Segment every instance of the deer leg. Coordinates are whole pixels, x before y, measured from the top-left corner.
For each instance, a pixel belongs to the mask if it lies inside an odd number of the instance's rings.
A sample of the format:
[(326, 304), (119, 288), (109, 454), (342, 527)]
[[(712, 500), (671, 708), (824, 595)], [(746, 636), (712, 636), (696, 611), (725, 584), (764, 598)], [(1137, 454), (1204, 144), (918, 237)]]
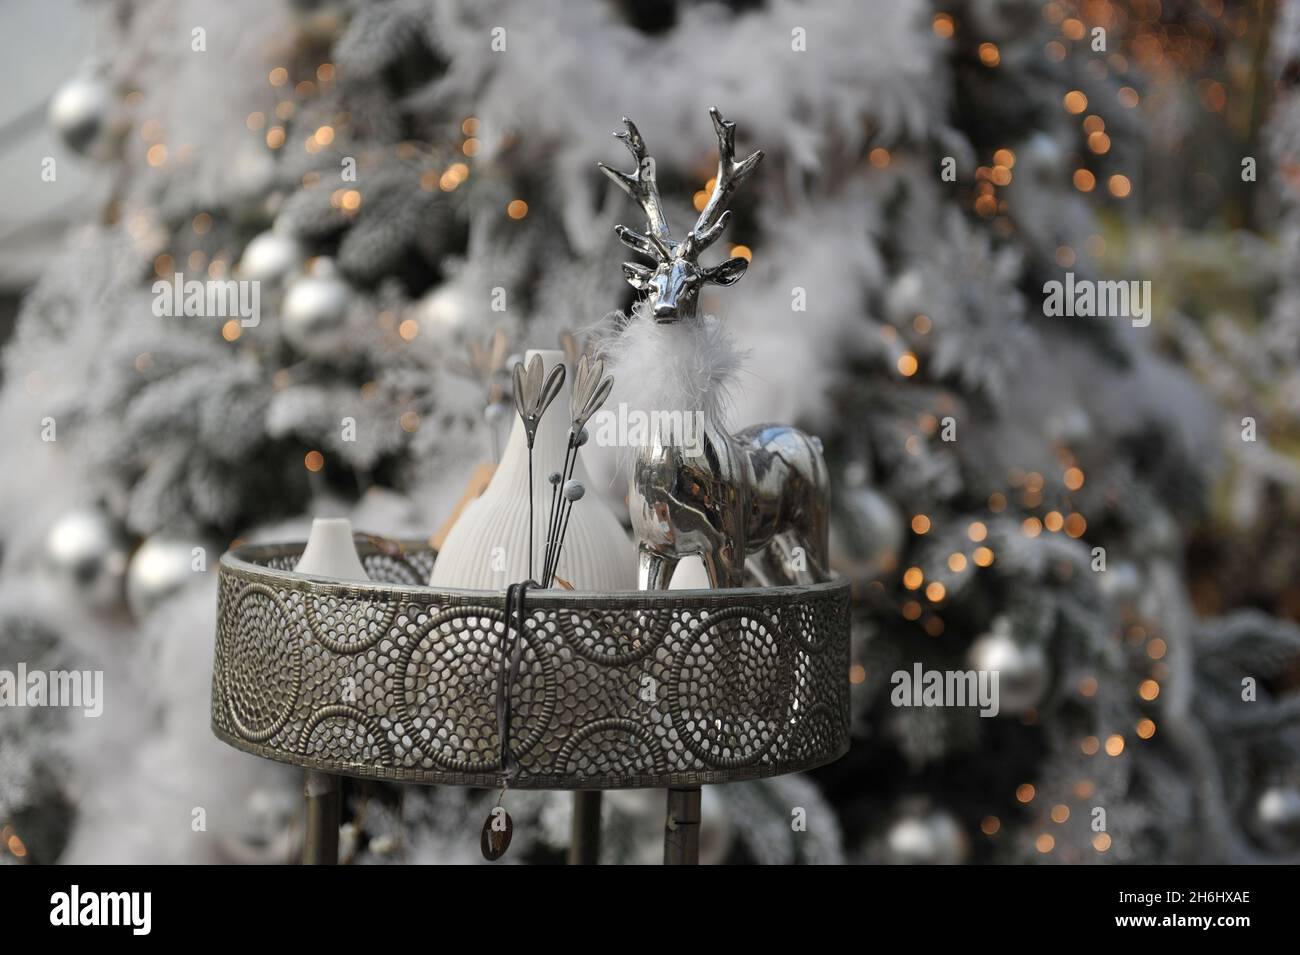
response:
[(667, 590), (680, 558), (665, 556), (643, 545), (639, 549), (639, 562), (638, 585), (640, 590)]
[(777, 535), (757, 554), (751, 556), (748, 565), (752, 573), (766, 586), (816, 583), (827, 579), (824, 560), (815, 544), (792, 530)]
[(745, 566), (753, 578), (756, 585), (763, 587), (780, 586), (790, 583), (788, 570), (783, 561), (776, 541), (773, 540), (759, 551), (749, 556)]
[(731, 555), (736, 552), (726, 547), (716, 546), (700, 554), (710, 581), (710, 586), (714, 589), (743, 587), (744, 582), (744, 569), (743, 554), (738, 564)]

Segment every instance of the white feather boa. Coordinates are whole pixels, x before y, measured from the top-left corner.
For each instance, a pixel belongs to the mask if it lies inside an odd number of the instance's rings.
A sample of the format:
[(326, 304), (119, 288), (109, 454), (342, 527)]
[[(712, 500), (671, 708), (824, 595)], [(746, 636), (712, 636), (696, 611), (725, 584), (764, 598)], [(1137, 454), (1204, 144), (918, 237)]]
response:
[(671, 323), (656, 322), (639, 303), (630, 316), (617, 323), (613, 332), (597, 345), (615, 382), (606, 408), (617, 412), (622, 403), (628, 412), (701, 414), (707, 427), (726, 428), (737, 379), (749, 353), (737, 347), (734, 337), (714, 318), (689, 319)]

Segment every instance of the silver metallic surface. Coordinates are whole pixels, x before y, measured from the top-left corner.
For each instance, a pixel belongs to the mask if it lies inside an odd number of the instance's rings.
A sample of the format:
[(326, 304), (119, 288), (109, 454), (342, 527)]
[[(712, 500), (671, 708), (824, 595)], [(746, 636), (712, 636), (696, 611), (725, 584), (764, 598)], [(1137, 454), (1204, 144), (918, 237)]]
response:
[(514, 391), (513, 395), (516, 409), (524, 425), (529, 449), (533, 447), (538, 426), (542, 417), (561, 389), (565, 380), (566, 370), (562, 363), (554, 365), (549, 373), (545, 372), (544, 363), (540, 354), (534, 354), (529, 363), (518, 362), (514, 365), (513, 374)]
[[(810, 769), (841, 756), (849, 746), (849, 597), (847, 581), (805, 587), (595, 594), (559, 590), (528, 593), (520, 670), (510, 689), (511, 789), (667, 788), (765, 777)], [(370, 581), (331, 581), (292, 572), (303, 544), (248, 545), (221, 557), (218, 618), (211, 706), (212, 731), (225, 742), (247, 752), (322, 772), (386, 780), (501, 788), (503, 781), (496, 696), (507, 632), (503, 592), (438, 590), (424, 586), (435, 555), (423, 542), (384, 547), (360, 538), (357, 547)]]
[[(829, 480), (819, 441), (790, 426), (759, 425), (731, 435), (706, 421), (702, 436), (703, 454), (692, 454), (680, 444), (681, 436), (655, 435), (638, 450), (629, 490), (630, 517), (639, 543), (639, 586), (646, 590), (668, 589), (676, 565), (685, 557), (700, 556), (714, 588), (741, 588), (748, 578), (762, 585), (807, 584), (828, 579)], [(704, 283), (731, 285), (742, 276), (749, 262), (735, 257), (711, 268), (700, 266), (697, 256), (719, 237), (730, 215), (724, 208), (737, 188), (754, 170), (764, 156), (759, 150), (740, 162), (735, 160), (735, 126), (712, 107), (710, 113), (719, 142), (719, 160), (713, 190), (695, 226), (680, 244), (673, 239), (664, 218), (654, 175), (654, 163), (636, 126), (625, 118), (626, 132), (616, 134), (627, 146), (638, 166), (628, 174), (600, 164), (600, 168), (643, 207), (649, 225), (644, 235), (620, 225), (616, 230), (623, 243), (658, 262), (655, 269), (626, 262), (624, 271), (633, 287), (648, 292), (647, 309), (657, 322), (697, 321), (698, 291)]]
[(634, 463), (629, 498), (633, 528), (639, 542), (639, 587), (649, 590), (666, 589), (678, 562), (686, 556), (700, 555), (713, 588), (738, 588), (746, 584), (746, 570), (758, 585), (809, 584), (828, 579), (829, 476), (816, 441), (794, 427), (761, 424), (732, 435), (705, 426), (702, 436), (703, 454), (690, 455), (685, 448), (656, 439), (640, 451)]
[(624, 244), (657, 263), (654, 269), (635, 263), (624, 263), (624, 275), (634, 288), (650, 293), (648, 308), (656, 321), (667, 322), (695, 318), (699, 289), (705, 284), (733, 285), (744, 274), (749, 262), (742, 257), (733, 257), (713, 267), (700, 266), (699, 255), (720, 237), (731, 214), (724, 209), (738, 186), (756, 169), (764, 154), (760, 149), (741, 161), (734, 160), (735, 123), (724, 121), (716, 107), (709, 110), (719, 142), (719, 162), (713, 190), (694, 227), (680, 243), (673, 239), (662, 208), (655, 176), (655, 165), (635, 124), (624, 116), (625, 132), (613, 134), (625, 143), (637, 166), (631, 173), (623, 173), (599, 162), (599, 168), (642, 207), (649, 226), (644, 234), (620, 225), (615, 231)]

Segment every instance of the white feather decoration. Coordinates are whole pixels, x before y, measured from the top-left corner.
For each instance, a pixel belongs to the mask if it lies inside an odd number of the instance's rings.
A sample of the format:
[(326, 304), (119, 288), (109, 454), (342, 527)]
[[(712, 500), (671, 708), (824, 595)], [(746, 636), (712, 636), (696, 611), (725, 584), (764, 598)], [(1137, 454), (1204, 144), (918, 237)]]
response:
[(706, 426), (725, 428), (737, 379), (749, 354), (737, 347), (734, 338), (718, 320), (709, 317), (669, 323), (656, 322), (639, 303), (612, 336), (602, 340), (600, 347), (615, 382), (606, 410), (615, 414), (620, 404), (626, 405), (627, 412), (702, 412)]

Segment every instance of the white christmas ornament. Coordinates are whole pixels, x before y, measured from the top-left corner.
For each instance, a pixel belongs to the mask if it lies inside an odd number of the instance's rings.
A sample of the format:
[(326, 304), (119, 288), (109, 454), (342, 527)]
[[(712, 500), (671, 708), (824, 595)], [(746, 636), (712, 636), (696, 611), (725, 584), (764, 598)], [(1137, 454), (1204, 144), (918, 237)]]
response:
[(1014, 639), (1010, 631), (1010, 623), (1006, 617), (997, 617), (990, 632), (978, 638), (970, 647), (967, 655), (968, 665), (978, 671), (994, 671), (998, 673), (998, 702), (1000, 715), (1016, 715), (1024, 712), (1037, 704), (1045, 692), (1048, 681), (1048, 665), (1043, 649), (1039, 644), (1024, 645)]
[(143, 619), (165, 600), (206, 571), (208, 556), (212, 551), (202, 542), (183, 536), (163, 534), (155, 534), (147, 539), (131, 557), (126, 576), (126, 595), (128, 607), (137, 619)]
[(94, 75), (78, 75), (67, 82), (52, 96), (48, 115), (51, 126), (71, 149), (82, 155), (97, 159), (110, 159), (122, 139), (123, 123), (109, 85)]
[[(528, 578), (528, 464), (529, 458), (524, 426), (517, 415), (501, 460), (484, 494), (467, 505), (445, 540), (428, 583), (433, 587), (499, 590)], [(636, 589), (636, 552), (625, 530), (600, 495), (588, 494), (573, 507), (556, 574), (579, 590), (619, 591)], [(540, 577), (553, 489), (546, 476), (562, 470), (570, 421), (567, 411), (571, 386), (569, 374), (558, 397), (540, 421), (534, 444), (533, 574)], [(540, 354), (547, 370), (565, 359), (560, 350), (528, 351), (526, 360)], [(580, 451), (571, 477), (584, 486), (591, 486)]]
[(422, 336), (443, 344), (459, 341), (467, 329), (472, 307), (467, 291), (454, 283), (445, 283), (436, 287), (420, 299), (416, 307), (416, 314)]
[(957, 820), (947, 811), (936, 809), (922, 809), (918, 807), (907, 810), (892, 823), (886, 835), (885, 846), (888, 859), (892, 864), (918, 865), (956, 865), (964, 862), (968, 854), (969, 844), (966, 836)]
[(315, 357), (325, 357), (339, 352), (346, 343), (347, 321), (351, 292), (347, 283), (335, 273), (332, 263), (325, 259), (317, 259), (311, 274), (296, 279), (288, 287), (281, 310), (280, 323), (282, 337), (297, 349), (307, 355)]
[(101, 509), (90, 507), (72, 511), (59, 518), (49, 531), (45, 546), (46, 562), (59, 583), (88, 605), (97, 608), (104, 608), (114, 605), (121, 599), (123, 579), (127, 568), (130, 541), (125, 533), (111, 516)]
[(1287, 851), (1300, 844), (1300, 791), (1293, 785), (1282, 784), (1271, 786), (1260, 793), (1254, 807), (1253, 829), (1265, 845), (1275, 851)]
[(356, 550), (350, 521), (342, 518), (330, 519), (315, 518), (313, 522), (309, 538), (300, 560), (294, 568), (295, 572), (318, 576), (360, 580), (369, 580)]
[(290, 235), (272, 229), (259, 234), (247, 244), (238, 264), (237, 271), (241, 279), (276, 283), (284, 281), (301, 267), (304, 257), (304, 252), (299, 242)]

